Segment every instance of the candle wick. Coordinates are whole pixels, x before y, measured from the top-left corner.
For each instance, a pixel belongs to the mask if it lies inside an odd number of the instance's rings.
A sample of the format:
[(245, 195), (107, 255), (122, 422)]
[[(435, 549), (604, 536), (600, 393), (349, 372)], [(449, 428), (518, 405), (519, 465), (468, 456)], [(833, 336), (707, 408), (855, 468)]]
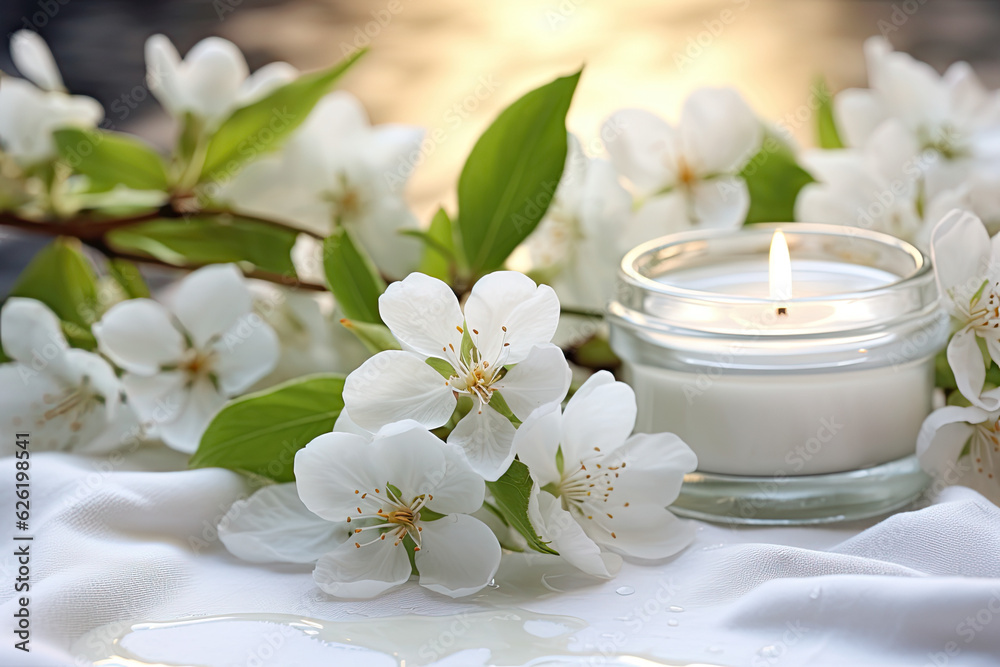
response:
[(782, 306), (783, 307), (778, 307), (776, 310), (776, 314), (779, 316), (786, 316), (788, 315), (787, 308)]

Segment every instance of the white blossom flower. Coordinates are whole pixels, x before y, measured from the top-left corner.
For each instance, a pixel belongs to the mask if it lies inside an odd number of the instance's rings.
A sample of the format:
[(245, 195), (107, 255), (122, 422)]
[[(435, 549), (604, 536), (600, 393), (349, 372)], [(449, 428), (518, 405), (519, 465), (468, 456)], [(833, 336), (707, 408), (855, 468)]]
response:
[(272, 370), (278, 358), (279, 348), (276, 334), (252, 309), (252, 298), (241, 273), (234, 265), (213, 265), (195, 271), (181, 281), (172, 295), (170, 310), (150, 299), (131, 299), (114, 305), (93, 328), (100, 350), (125, 372), (122, 381), (127, 397), (140, 419), (154, 424), (157, 434), (170, 446), (183, 452), (193, 452), (210, 420), (228, 398), (244, 391)]
[(557, 403), (540, 407), (519, 428), (515, 437), (517, 455), (529, 468), (533, 478), (541, 488), (530, 510), (533, 524), (561, 556), (580, 569), (594, 575), (607, 577), (613, 574), (606, 559), (602, 559), (599, 547), (637, 558), (654, 559), (671, 556), (693, 540), (693, 527), (665, 509), (678, 495), (684, 475), (697, 467), (696, 455), (678, 436), (668, 433), (631, 435), (636, 415), (635, 394), (627, 384), (616, 382), (611, 374), (603, 370), (590, 377), (573, 396), (562, 413)]
[(923, 177), (927, 166), (937, 160), (935, 156), (922, 155), (912, 137), (899, 122), (890, 120), (880, 125), (863, 149), (816, 150), (805, 153), (802, 158), (804, 165), (817, 180), (801, 189), (796, 201), (795, 216), (797, 220), (852, 226), (883, 232), (926, 246), (931, 227), (940, 219), (941, 207), (937, 202), (926, 202), (926, 191), (923, 186)]
[(570, 369), (561, 350), (550, 342), (559, 320), (559, 302), (553, 290), (516, 272), (500, 271), (481, 278), (473, 288), (463, 311), (450, 287), (441, 281), (417, 272), (389, 286), (379, 300), (380, 315), (404, 350), (379, 352), (347, 377), (344, 392), (345, 408), (354, 423), (373, 431), (385, 424), (404, 419), (413, 419), (430, 429), (445, 425), (455, 410), (459, 395), (472, 398), (472, 409), (459, 421), (447, 440), (463, 448), (473, 468), (489, 480), (496, 480), (509, 466), (513, 458), (514, 426), (499, 406), (500, 400), (519, 419), (526, 419), (537, 406), (564, 398), (570, 384)]
[(459, 449), (445, 444), (414, 421), (404, 421), (385, 427), (370, 440), (351, 433), (331, 433), (320, 436), (296, 454), (295, 469), (299, 496), (307, 508), (349, 535), (346, 541), (319, 559), (313, 577), (323, 591), (339, 597), (370, 598), (407, 581), (412, 573), (406, 544), (411, 541), (420, 585), (453, 598), (474, 593), (490, 583), (499, 565), (501, 551), (495, 536), (486, 525), (468, 515), (482, 507), (485, 489), (484, 480), (471, 469)]
[(589, 158), (583, 151), (578, 139), (571, 134), (569, 138), (567, 159), (563, 175), (548, 210), (538, 226), (512, 254), (507, 263), (509, 268), (538, 277), (554, 288), (563, 304), (586, 308), (603, 309), (612, 296), (620, 258), (629, 250), (632, 238), (626, 231), (631, 218), (631, 197), (618, 181), (617, 173), (607, 160)]
[(296, 483), (272, 485), (258, 490), (248, 500), (234, 504), (219, 524), (220, 539), (231, 553), (250, 562), (318, 563), (314, 576), (323, 590), (340, 597), (373, 597), (408, 580), (411, 572), (406, 550), (413, 548), (422, 586), (455, 597), (477, 591), (492, 579), (500, 562), (499, 543), (486, 525), (468, 515), (481, 508), (485, 491), (482, 479), (471, 470), (460, 451), (440, 441), (413, 420), (389, 425), (376, 434), (360, 429), (342, 414), (333, 433), (316, 438), (296, 456)]
[(56, 150), (52, 135), (54, 130), (69, 127), (91, 128), (95, 126), (104, 115), (101, 105), (90, 97), (68, 94), (50, 51), (40, 36), (33, 32), (22, 29), (11, 38), (11, 57), (26, 79), (4, 76), (0, 85), (0, 147), (23, 167), (29, 167), (55, 157)]
[(242, 53), (233, 43), (218, 37), (209, 37), (196, 44), (182, 60), (173, 44), (166, 36), (157, 33), (146, 41), (147, 84), (164, 108), (174, 117), (182, 119), (187, 112), (199, 118), (211, 129), (227, 118), (235, 109), (251, 104), (282, 85), (295, 79), (298, 74), (297, 70), (287, 63), (277, 62), (264, 66), (251, 75)]
[(401, 125), (370, 125), (366, 112), (357, 99), (348, 93), (337, 91), (324, 97), (279, 152), (253, 161), (219, 189), (218, 198), (237, 211), (278, 220), (327, 237), (338, 226), (348, 227), (382, 270), (401, 275), (411, 268), (419, 253), (419, 242), (398, 233), (404, 228), (417, 228), (417, 222), (403, 198), (403, 190), (410, 171), (407, 156), (420, 148), (423, 129)]
[(0, 317), (0, 337), (4, 353), (14, 361), (0, 365), (0, 423), (8, 434), (0, 453), (7, 455), (13, 453), (13, 433), (26, 432), (31, 434), (31, 447), (39, 449), (70, 450), (86, 453), (103, 453), (116, 447), (114, 440), (97, 440), (127, 408), (120, 404), (121, 386), (111, 366), (97, 354), (68, 347), (57, 316), (46, 306), (37, 300), (13, 297), (4, 304)]
[(923, 423), (918, 437), (917, 454), (922, 467), (925, 471), (948, 484), (960, 484), (974, 489), (995, 503), (1000, 505), (1000, 409), (989, 411), (976, 407), (945, 406), (931, 413)]
[(649, 112), (637, 110), (623, 110), (614, 114), (605, 124), (604, 134), (613, 138), (605, 141), (606, 147), (618, 171), (629, 180), (641, 202), (634, 221), (641, 241), (694, 226), (722, 228), (735, 227), (743, 223), (750, 205), (749, 193), (745, 182), (739, 173), (760, 146), (763, 136), (762, 124), (736, 91), (729, 89), (701, 89), (693, 93), (685, 102), (679, 123), (674, 127)]
[(925, 63), (919, 62), (907, 54), (894, 51), (885, 38), (872, 37), (864, 44), (871, 89), (848, 89), (837, 95), (834, 102), (835, 118), (843, 139), (849, 147), (864, 147), (883, 122), (890, 119), (901, 125), (921, 151), (928, 149), (944, 158), (934, 163), (928, 173), (930, 195), (960, 184), (974, 165), (987, 162), (995, 165), (1000, 158), (1000, 95), (985, 89), (967, 63), (954, 63), (943, 76)]
[(946, 355), (961, 394), (975, 406), (990, 411), (1000, 408), (1000, 387), (983, 391), (989, 358), (1000, 364), (1000, 240), (990, 238), (984, 225), (976, 216), (968, 212), (956, 210), (944, 217), (931, 234), (931, 257), (940, 291), (957, 329), (948, 344)]

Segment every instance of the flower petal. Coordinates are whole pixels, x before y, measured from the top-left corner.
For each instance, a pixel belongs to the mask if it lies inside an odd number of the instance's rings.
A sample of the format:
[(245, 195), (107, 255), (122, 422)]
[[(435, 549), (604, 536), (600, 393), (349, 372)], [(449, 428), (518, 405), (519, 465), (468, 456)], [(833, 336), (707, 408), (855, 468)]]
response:
[(693, 216), (690, 222), (704, 228), (734, 228), (743, 224), (750, 205), (750, 196), (745, 180), (738, 176), (721, 176), (709, 180), (696, 182), (692, 188), (691, 203)]
[(243, 392), (274, 369), (280, 356), (280, 344), (276, 333), (258, 314), (252, 313), (244, 316), (219, 339), (213, 346), (217, 353), (215, 364), (213, 368), (219, 382), (220, 391), (227, 396), (232, 396)]
[(299, 73), (295, 67), (285, 62), (272, 62), (262, 67), (252, 74), (241, 84), (236, 101), (238, 106), (245, 106), (261, 99), (278, 88), (296, 79)]
[(172, 448), (185, 453), (194, 453), (198, 447), (202, 436), (215, 414), (222, 408), (226, 401), (208, 378), (199, 378), (192, 383), (186, 393), (184, 405), (175, 419), (158, 425), (158, 434), (165, 443)]
[(602, 131), (605, 146), (616, 169), (632, 183), (642, 196), (676, 183), (678, 160), (675, 129), (654, 114), (642, 110), (626, 109), (615, 113), (603, 124)]
[(128, 403), (141, 421), (156, 424), (167, 423), (179, 417), (187, 402), (187, 389), (188, 375), (181, 371), (164, 371), (154, 375), (146, 376), (126, 372), (121, 379)]
[(564, 412), (562, 446), (565, 459), (574, 462), (592, 454), (596, 446), (606, 454), (623, 445), (634, 428), (636, 415), (636, 403), (634, 391), (625, 383), (615, 381), (613, 375), (606, 371), (600, 371), (589, 378), (569, 401)]
[(473, 470), (488, 481), (495, 481), (506, 472), (514, 458), (514, 442), (515, 428), (509, 419), (487, 405), (479, 409), (475, 408), (459, 421), (448, 438), (448, 443), (461, 448)]
[(644, 502), (663, 508), (676, 500), (685, 474), (692, 472), (697, 468), (697, 456), (678, 436), (671, 433), (651, 434), (637, 434), (630, 437), (623, 446), (607, 457), (605, 467), (628, 465), (621, 469), (615, 482), (609, 505), (623, 505), (627, 502), (634, 505)]
[(243, 560), (258, 563), (281, 562), (312, 563), (344, 542), (350, 535), (350, 531), (341, 523), (332, 523), (310, 512), (299, 498), (295, 482), (263, 487), (246, 500), (236, 501), (220, 522), (218, 528), (219, 537), (229, 552)]
[(80, 349), (69, 349), (65, 355), (65, 364), (66, 372), (61, 374), (63, 379), (76, 386), (85, 382), (103, 398), (108, 420), (113, 419), (121, 397), (122, 386), (112, 367), (99, 355)]
[(473, 472), (456, 447), (446, 444), (415, 421), (407, 420), (386, 426), (376, 434), (370, 446), (370, 454), (377, 462), (382, 476), (400, 490), (404, 503), (420, 495), (434, 496), (430, 502), (432, 509), (442, 513), (448, 513), (452, 511), (472, 512), (481, 507), (486, 488), (481, 478)]
[(583, 524), (587, 533), (595, 542), (625, 555), (643, 559), (660, 559), (674, 555), (692, 542), (695, 534), (695, 523), (677, 518), (668, 510), (653, 504), (640, 503), (616, 512), (614, 520), (601, 516)]
[(986, 374), (985, 364), (982, 353), (976, 340), (976, 335), (973, 329), (967, 327), (955, 333), (947, 345), (946, 355), (949, 364), (954, 373), (957, 386), (962, 395), (975, 405), (989, 409), (996, 406), (988, 407), (982, 404), (980, 397), (985, 382)]
[(399, 350), (388, 350), (374, 355), (347, 377), (343, 394), (346, 407), (355, 423), (371, 431), (376, 431), (385, 424), (405, 419), (413, 419), (428, 428), (436, 428), (445, 424), (454, 412), (456, 401), (452, 389), (439, 373), (413, 353)]
[(313, 573), (313, 577), (319, 587), (328, 594), (338, 597), (362, 599), (373, 598), (390, 589), (405, 583), (410, 577), (411, 569), (406, 550), (402, 543), (395, 545), (393, 540), (386, 539), (358, 548), (354, 540), (350, 540), (320, 558)]
[(924, 420), (918, 435), (916, 452), (922, 468), (929, 474), (938, 476), (955, 469), (960, 454), (974, 431), (972, 424), (982, 423), (990, 417), (989, 413), (977, 407), (945, 406), (934, 411)]
[(140, 298), (127, 300), (112, 306), (93, 327), (93, 332), (101, 351), (116, 365), (131, 373), (150, 375), (158, 372), (162, 366), (175, 365), (180, 362), (186, 346), (183, 336), (176, 328), (169, 314), (163, 306), (153, 300)]
[(493, 579), (499, 566), (501, 555), (500, 545), (491, 530), (481, 521), (464, 514), (453, 514), (432, 522), (422, 522), (422, 540), (420, 550), (415, 553), (415, 562), (420, 578), (420, 585), (438, 593), (452, 597), (459, 597), (472, 594), (482, 589)]
[(51, 363), (62, 366), (65, 352), (69, 347), (62, 331), (59, 319), (44, 303), (33, 299), (10, 297), (0, 311), (0, 343), (4, 352), (8, 357), (39, 370)]
[(118, 450), (134, 451), (142, 440), (148, 435), (131, 406), (124, 404), (118, 406), (112, 419), (100, 433), (79, 443), (74, 450), (82, 454), (96, 456), (102, 456)]
[(147, 69), (146, 80), (150, 90), (165, 109), (172, 115), (176, 117), (182, 116), (187, 107), (187, 102), (184, 92), (182, 83), (179, 79), (178, 73), (181, 63), (180, 56), (171, 41), (165, 35), (157, 34), (148, 38), (145, 45), (145, 57)]
[(374, 434), (370, 431), (359, 426), (351, 419), (346, 409), (342, 409), (334, 425), (333, 432), (342, 432), (355, 434), (364, 437), (367, 441), (371, 440)]
[(214, 337), (219, 337), (237, 324), (241, 317), (250, 313), (252, 308), (252, 296), (246, 285), (242, 272), (233, 264), (220, 264), (203, 267), (191, 273), (180, 282), (171, 299), (172, 310), (183, 327), (191, 336), (195, 346), (203, 350)]
[[(586, 533), (569, 512), (562, 508), (558, 499), (548, 492), (540, 491), (535, 485), (529, 500), (528, 515), (533, 527), (537, 530), (542, 539), (550, 542), (550, 546), (557, 551), (562, 558), (585, 573), (602, 578), (610, 578), (617, 574), (617, 567), (612, 571), (602, 555), (601, 549)], [(619, 567), (621, 563), (619, 558), (617, 563)]]
[(956, 209), (948, 213), (931, 231), (930, 254), (942, 295), (949, 297), (954, 301), (968, 300), (978, 289), (986, 277), (992, 261), (989, 234), (982, 222), (972, 213)]
[(556, 466), (556, 455), (562, 440), (562, 428), (563, 420), (560, 403), (552, 402), (538, 408), (517, 428), (514, 438), (514, 448), (519, 459), (529, 467), (533, 479), (540, 485), (559, 482), (561, 476)]
[(368, 186), (379, 186), (371, 196), (362, 214), (348, 222), (377, 267), (390, 275), (409, 275), (419, 262), (422, 245), (418, 240), (400, 232), (404, 230), (419, 230), (419, 225), (416, 218), (401, 194), (395, 194), (381, 189), (385, 184), (381, 184), (376, 181), (369, 181)]
[(352, 515), (356, 515), (360, 494), (370, 492), (377, 488), (384, 494), (382, 487), (388, 480), (377, 460), (373, 458), (369, 442), (364, 438), (355, 434), (334, 432), (320, 435), (295, 454), (294, 469), (300, 498), (308, 509), (326, 520), (342, 522)]
[(683, 192), (676, 190), (667, 193), (646, 199), (635, 212), (626, 231), (626, 236), (631, 247), (666, 234), (690, 229), (693, 223), (689, 218), (687, 200)]
[(497, 271), (482, 277), (474, 286), (464, 308), (466, 321), (482, 359), (492, 362), (499, 359), (502, 365), (515, 364), (525, 359), (534, 346), (550, 342), (558, 325), (560, 309), (558, 297), (548, 285), (539, 285), (523, 274), (513, 271)]
[(549, 402), (561, 402), (569, 389), (572, 373), (561, 349), (551, 344), (535, 346), (523, 361), (510, 368), (504, 377), (494, 385), (501, 394), (514, 414), (521, 420), (525, 420), (537, 408)]
[(426, 356), (441, 357), (445, 356), (444, 348), (450, 345), (458, 352), (461, 348), (462, 334), (459, 330), (464, 321), (458, 301), (451, 289), (442, 281), (420, 273), (412, 273), (402, 280), (392, 283), (379, 298), (379, 311), (383, 320), (404, 348)]
[(436, 483), (429, 491), (434, 498), (427, 504), (429, 508), (441, 514), (471, 514), (482, 508), (486, 489), (483, 477), (472, 469), (462, 449), (453, 444), (441, 443), (440, 446), (445, 459), (445, 467), (439, 479), (432, 478), (427, 481)]
[(860, 147), (864, 145), (877, 127), (886, 117), (886, 112), (876, 92), (866, 89), (846, 89), (837, 94), (833, 101), (834, 114), (836, 121), (836, 126), (847, 147)]
[(685, 102), (677, 132), (684, 157), (690, 169), (698, 176), (713, 174), (731, 174), (742, 168), (759, 148), (763, 133), (762, 124), (737, 91), (729, 88), (714, 89), (704, 88), (692, 93)]
[(65, 87), (51, 52), (46, 43), (38, 33), (30, 30), (19, 30), (11, 37), (10, 44), (11, 57), (19, 72), (26, 78), (30, 80), (40, 88), (47, 91), (63, 91)]
[(182, 65), (182, 80), (188, 104), (187, 109), (204, 118), (213, 124), (224, 119), (235, 105), (240, 93), (240, 89), (249, 73), (246, 62), (239, 48), (227, 40), (217, 37), (208, 37), (196, 44), (187, 54)]

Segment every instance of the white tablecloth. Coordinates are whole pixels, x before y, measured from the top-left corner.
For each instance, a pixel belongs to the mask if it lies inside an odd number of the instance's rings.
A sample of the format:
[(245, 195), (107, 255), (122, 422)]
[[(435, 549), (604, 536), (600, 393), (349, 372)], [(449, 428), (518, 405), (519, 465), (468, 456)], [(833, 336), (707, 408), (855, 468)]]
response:
[[(12, 631), (1, 632), (0, 664), (13, 666), (90, 664), (70, 651), (75, 639), (99, 626), (116, 622), (159, 621), (238, 612), (284, 613), (333, 620), (408, 614), (438, 615), (506, 608), (581, 618), (567, 646), (571, 652), (642, 655), (666, 660), (731, 665), (1000, 665), (1000, 510), (969, 489), (948, 488), (929, 506), (880, 521), (820, 528), (733, 528), (699, 523), (696, 542), (678, 556), (661, 563), (626, 563), (616, 580), (586, 584), (547, 561), (512, 555), (496, 578), (499, 587), (469, 600), (451, 600), (412, 584), (374, 601), (337, 601), (322, 594), (312, 583), (309, 567), (249, 565), (229, 555), (216, 539), (215, 525), (233, 501), (248, 491), (240, 476), (220, 469), (184, 470), (182, 457), (162, 449), (147, 449), (116, 462), (58, 453), (32, 455), (31, 519), (28, 532), (14, 531), (14, 459), (0, 459), (0, 508), (9, 508), (3, 527), (1, 628), (11, 628), (19, 603), (12, 587), (18, 570), (13, 536), (32, 535), (30, 584), (31, 654), (15, 650)], [(449, 664), (490, 664), (488, 650), (455, 655)], [(292, 665), (288, 656), (259, 664)], [(213, 658), (215, 664), (235, 664), (227, 658)], [(197, 637), (180, 640), (190, 649)], [(237, 630), (226, 643), (240, 642)]]

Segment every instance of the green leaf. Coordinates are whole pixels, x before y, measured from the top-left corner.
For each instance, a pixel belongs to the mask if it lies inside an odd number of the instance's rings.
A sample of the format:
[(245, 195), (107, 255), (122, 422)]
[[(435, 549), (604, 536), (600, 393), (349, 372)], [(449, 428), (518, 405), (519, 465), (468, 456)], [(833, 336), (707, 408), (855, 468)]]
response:
[(397, 350), (401, 349), (398, 342), (384, 324), (351, 320), (345, 318), (340, 321), (341, 325), (357, 337), (360, 342), (373, 354), (387, 350)]
[[(443, 359), (432, 357), (428, 357), (424, 362), (433, 368), (446, 379), (451, 378), (455, 373), (453, 366), (447, 361)], [(499, 396), (499, 393), (494, 395)]]
[(957, 461), (969, 455), (971, 448), (971, 443), (973, 438), (971, 435), (966, 441), (956, 460)]
[(546, 212), (562, 175), (567, 152), (567, 136), (565, 118), (580, 76), (578, 72), (561, 78), (528, 93), (503, 111), (475, 144), (464, 166), (458, 183), (459, 227), (466, 258), (473, 273), (480, 275), (500, 267), (518, 244), (532, 232)]
[(281, 482), (294, 481), (294, 454), (319, 435), (330, 432), (344, 405), (342, 396), (344, 376), (325, 374), (298, 378), (267, 390), (239, 398), (226, 405), (214, 418), (203, 435), (199, 447), (188, 464), (193, 468), (218, 467), (260, 475)]
[(578, 365), (586, 368), (602, 370), (614, 370), (621, 366), (621, 361), (612, 349), (609, 341), (605, 336), (595, 335), (571, 349), (569, 353), (570, 359)]
[[(43, 302), (62, 320), (89, 334), (91, 325), (100, 317), (97, 283), (97, 277), (90, 263), (81, 251), (79, 242), (74, 239), (59, 237), (40, 251), (20, 275), (11, 291), (10, 296), (30, 298)], [(88, 340), (84, 337), (79, 340), (82, 347), (93, 349), (92, 337)]]
[(109, 273), (122, 289), (128, 298), (150, 298), (150, 290), (138, 268), (134, 263), (124, 259), (114, 258), (108, 261), (107, 267)]
[(822, 149), (838, 149), (844, 147), (836, 125), (833, 110), (831, 94), (823, 78), (818, 76), (813, 87), (813, 94), (818, 104), (816, 112), (816, 124), (817, 142)]
[(159, 219), (110, 231), (106, 238), (112, 247), (124, 251), (136, 251), (173, 265), (222, 263), (246, 261), (263, 270), (289, 277), (290, 283), (296, 274), (290, 254), (299, 232), (251, 220), (228, 216), (216, 218)]
[(154, 149), (135, 137), (115, 132), (74, 128), (67, 128), (54, 131), (53, 135), (61, 158), (74, 170), (89, 177), (98, 188), (108, 188), (118, 184), (137, 190), (169, 190), (169, 181), (163, 159)]
[(453, 268), (456, 264), (456, 252), (453, 227), (451, 219), (443, 208), (439, 208), (433, 218), (427, 231), (408, 230), (404, 232), (417, 238), (424, 243), (424, 249), (417, 271), (450, 283), (452, 279)]
[(941, 350), (935, 357), (935, 385), (947, 389), (957, 389), (957, 381), (947, 359), (946, 350)]
[(470, 366), (474, 366), (478, 363), (478, 359), (473, 360), (473, 352), (476, 348), (472, 339), (472, 332), (466, 322), (463, 328), (459, 354), (460, 359)]
[(745, 178), (750, 196), (750, 205), (745, 224), (764, 222), (786, 222), (794, 220), (794, 208), (796, 199), (800, 190), (814, 179), (798, 165), (790, 147), (775, 135), (765, 135), (762, 147), (755, 157), (743, 168), (741, 175)]
[(64, 320), (60, 320), (60, 324), (62, 332), (70, 346), (90, 350), (97, 348), (97, 341), (90, 328), (85, 328), (75, 323)]
[(371, 260), (360, 246), (356, 244), (347, 228), (339, 227), (324, 241), (324, 269), (328, 284), (335, 297), (338, 304), (348, 319), (374, 323), (381, 323), (378, 306), (378, 298), (386, 290), (386, 284)]
[(985, 289), (989, 283), (989, 279), (985, 279), (978, 289), (970, 299), (969, 304), (970, 309), (972, 308), (982, 295)]
[(538, 536), (527, 515), (528, 503), (532, 485), (532, 481), (528, 467), (522, 462), (515, 460), (505, 474), (496, 481), (486, 483), (493, 496), (495, 506), (501, 513), (507, 524), (515, 528), (527, 541), (529, 546), (539, 552), (559, 555)]
[(994, 386), (992, 387), (1000, 386), (1000, 368), (996, 363), (991, 360), (986, 372), (985, 384)]
[(494, 409), (500, 414), (505, 417), (517, 427), (521, 425), (521, 420), (516, 417), (504, 398), (502, 394), (498, 391), (493, 394), (489, 403), (490, 407)]
[(279, 147), (291, 132), (303, 123), (318, 101), (328, 93), (339, 78), (366, 52), (363, 48), (330, 68), (300, 76), (295, 80), (278, 88), (262, 99), (233, 112), (214, 133), (207, 146), (199, 182), (224, 182), (233, 176), (245, 163)]

